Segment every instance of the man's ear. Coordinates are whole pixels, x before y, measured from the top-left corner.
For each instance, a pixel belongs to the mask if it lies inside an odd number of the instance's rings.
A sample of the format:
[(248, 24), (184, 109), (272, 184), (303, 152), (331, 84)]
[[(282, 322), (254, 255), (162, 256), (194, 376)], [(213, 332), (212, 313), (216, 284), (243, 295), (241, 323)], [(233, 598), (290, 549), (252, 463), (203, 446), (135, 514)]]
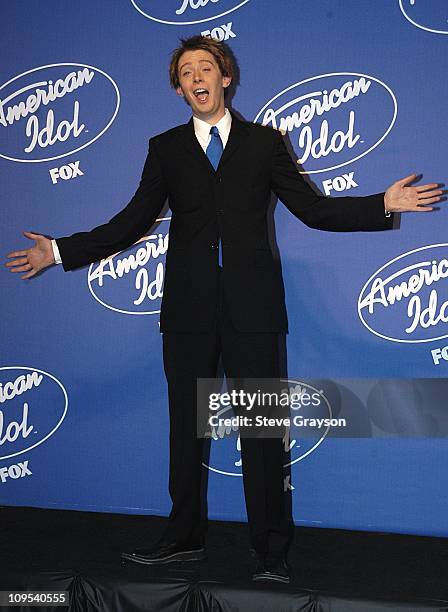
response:
[(176, 92), (179, 96), (184, 97), (184, 94), (180, 86), (176, 88)]
[(223, 77), (222, 80), (223, 87), (226, 88), (229, 86), (232, 80), (232, 78), (230, 77)]

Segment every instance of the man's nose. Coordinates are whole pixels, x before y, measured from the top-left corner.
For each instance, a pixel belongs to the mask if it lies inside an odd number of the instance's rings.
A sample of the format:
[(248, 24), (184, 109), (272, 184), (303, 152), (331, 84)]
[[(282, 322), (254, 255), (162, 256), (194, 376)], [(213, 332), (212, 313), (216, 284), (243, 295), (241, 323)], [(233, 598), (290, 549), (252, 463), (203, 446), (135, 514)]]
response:
[(200, 73), (196, 73), (195, 75), (194, 73), (194, 82), (200, 82), (202, 80), (201, 77)]

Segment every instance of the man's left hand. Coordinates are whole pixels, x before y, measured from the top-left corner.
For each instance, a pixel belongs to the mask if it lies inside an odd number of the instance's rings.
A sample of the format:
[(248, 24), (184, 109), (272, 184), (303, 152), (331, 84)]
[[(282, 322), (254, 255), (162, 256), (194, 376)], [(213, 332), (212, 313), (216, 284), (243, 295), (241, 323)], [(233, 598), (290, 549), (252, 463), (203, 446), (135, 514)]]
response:
[(392, 184), (385, 193), (384, 200), (386, 212), (429, 212), (433, 210), (432, 204), (441, 201), (444, 190), (438, 189), (439, 183), (422, 185), (414, 187), (407, 186), (418, 178), (416, 174), (412, 174)]

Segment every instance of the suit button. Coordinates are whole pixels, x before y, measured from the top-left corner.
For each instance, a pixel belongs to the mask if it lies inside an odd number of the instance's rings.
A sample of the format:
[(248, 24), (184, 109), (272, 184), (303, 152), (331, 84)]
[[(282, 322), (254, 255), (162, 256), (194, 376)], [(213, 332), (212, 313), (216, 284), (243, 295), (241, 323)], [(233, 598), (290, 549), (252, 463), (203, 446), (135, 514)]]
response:
[(218, 183), (222, 183), (222, 178), (220, 177), (218, 177), (217, 181)]

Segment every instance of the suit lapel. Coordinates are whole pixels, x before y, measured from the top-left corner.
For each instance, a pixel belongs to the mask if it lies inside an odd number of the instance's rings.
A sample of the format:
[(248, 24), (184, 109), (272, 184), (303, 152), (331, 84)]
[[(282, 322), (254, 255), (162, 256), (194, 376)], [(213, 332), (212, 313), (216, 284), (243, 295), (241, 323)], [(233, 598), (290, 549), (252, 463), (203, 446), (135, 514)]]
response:
[(218, 166), (218, 172), (221, 167), (225, 165), (231, 157), (248, 136), (248, 130), (243, 122), (241, 121), (232, 113), (232, 121), (231, 128), (228, 141), (222, 155), (220, 162)]
[[(231, 157), (238, 149), (248, 135), (248, 131), (245, 125), (232, 112), (232, 123), (229, 138), (219, 163), (217, 171), (228, 162)], [(204, 152), (195, 135), (193, 119), (191, 118), (186, 126), (181, 139), (183, 145), (192, 156), (199, 161), (208, 172), (215, 173), (214, 169), (205, 152)]]
[(198, 141), (195, 134), (194, 127), (193, 118), (191, 118), (189, 122), (185, 126), (185, 128), (182, 139), (182, 144), (192, 156), (193, 158), (198, 160), (202, 164), (203, 168), (209, 172), (214, 173), (215, 171), (213, 167)]

